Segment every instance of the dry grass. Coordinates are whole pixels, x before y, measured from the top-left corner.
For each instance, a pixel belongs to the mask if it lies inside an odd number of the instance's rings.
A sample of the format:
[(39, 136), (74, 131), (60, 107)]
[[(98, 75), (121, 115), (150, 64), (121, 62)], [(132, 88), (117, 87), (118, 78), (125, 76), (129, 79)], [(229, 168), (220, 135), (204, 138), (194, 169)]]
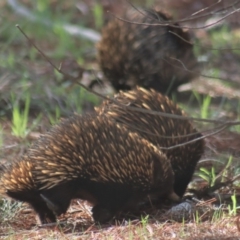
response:
[(67, 214), (61, 217), (58, 225), (48, 224), (52, 226), (35, 226), (35, 216), (32, 210), (25, 205), (20, 207), (16, 212), (15, 216), (10, 220), (1, 223), (0, 236), (5, 238), (14, 239), (87, 239), (164, 239), (194, 239), (198, 240), (202, 239), (240, 239), (239, 224), (239, 217), (223, 217), (212, 221), (208, 221), (197, 223), (194, 220), (187, 223), (183, 222), (179, 223), (171, 221), (163, 220), (161, 216), (153, 214), (146, 222), (145, 219), (139, 220), (126, 221), (124, 220), (100, 226), (93, 223), (90, 214), (90, 208), (86, 202), (81, 203), (74, 201)]

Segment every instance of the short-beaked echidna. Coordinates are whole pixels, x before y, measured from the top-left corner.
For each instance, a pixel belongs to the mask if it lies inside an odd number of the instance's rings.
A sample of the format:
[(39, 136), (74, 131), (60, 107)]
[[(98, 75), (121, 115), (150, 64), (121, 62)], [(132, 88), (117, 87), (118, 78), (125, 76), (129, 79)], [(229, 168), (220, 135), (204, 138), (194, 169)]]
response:
[(189, 81), (198, 75), (198, 64), (193, 52), (193, 47), (190, 41), (189, 33), (180, 28), (178, 24), (173, 21), (171, 17), (162, 11), (154, 10), (129, 10), (123, 17), (127, 22), (115, 18), (106, 25), (102, 31), (102, 37), (100, 41), (97, 45), (98, 53), (98, 60), (103, 73), (117, 91), (122, 90), (130, 90), (137, 86), (141, 86), (148, 89), (152, 88), (165, 94), (175, 90), (180, 85)]
[[(190, 181), (194, 172), (196, 165), (200, 158), (204, 150), (204, 143), (203, 138), (188, 144), (183, 144), (189, 141), (196, 139), (202, 136), (199, 132), (196, 131), (190, 121), (163, 116), (150, 114), (145, 113), (123, 108), (121, 106), (109, 101), (105, 101), (100, 107), (95, 110), (101, 114), (106, 115), (111, 117), (123, 125), (127, 126), (131, 131), (136, 132), (143, 137), (156, 146), (164, 148), (168, 148), (179, 144), (182, 145), (172, 149), (161, 149), (166, 155), (169, 160), (170, 160), (175, 177), (174, 184), (174, 192), (182, 197)], [(135, 90), (120, 93), (115, 95), (114, 99), (120, 103), (132, 107), (134, 107), (182, 116), (186, 116), (184, 112), (172, 101), (167, 97), (153, 90), (149, 91), (142, 88), (136, 88)]]
[(85, 116), (74, 115), (74, 116), (62, 121), (39, 139), (29, 149), (26, 155), (19, 160), (13, 163), (10, 167), (5, 169), (0, 181), (1, 190), (8, 196), (18, 200), (27, 202), (31, 205), (38, 215), (41, 223), (52, 222), (56, 221), (56, 216), (66, 212), (72, 199), (79, 198), (87, 200), (93, 204), (93, 217), (95, 221), (102, 222), (110, 220), (118, 210), (128, 208), (135, 206), (137, 202), (152, 194), (163, 198), (168, 197), (176, 200), (177, 196), (173, 191), (173, 172), (170, 163), (164, 154), (153, 145), (146, 140), (131, 132), (123, 126), (119, 126), (116, 122), (106, 117), (93, 115)]

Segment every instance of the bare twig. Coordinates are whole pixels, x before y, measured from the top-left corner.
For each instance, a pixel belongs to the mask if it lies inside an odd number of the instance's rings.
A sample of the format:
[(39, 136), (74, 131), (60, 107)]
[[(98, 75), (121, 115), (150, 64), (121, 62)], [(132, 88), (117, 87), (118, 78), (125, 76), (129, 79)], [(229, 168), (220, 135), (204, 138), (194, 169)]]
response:
[[(235, 51), (240, 51), (240, 48), (215, 48), (205, 47), (203, 48), (208, 50), (215, 51), (230, 51), (228, 50)], [(170, 31), (168, 32), (176, 36), (183, 41), (187, 43), (192, 44), (190, 41), (188, 41), (182, 37), (178, 34), (174, 32)], [(198, 46), (202, 46), (199, 44), (194, 44), (194, 45)]]
[[(114, 14), (110, 12), (109, 13), (115, 17), (117, 19), (124, 22), (132, 24), (148, 26), (170, 26), (174, 28), (189, 29), (202, 29), (211, 27), (222, 21), (233, 14), (240, 11), (240, 8), (236, 8), (238, 9), (234, 10), (222, 17), (212, 23), (197, 27), (184, 26), (180, 26), (174, 25), (175, 20), (170, 22), (164, 21), (164, 23), (160, 22), (156, 23), (157, 24), (151, 23), (142, 23), (131, 21), (128, 20), (121, 17), (119, 17)], [(177, 21), (180, 22), (181, 22), (181, 20)]]
[[(195, 71), (189, 70), (181, 60), (176, 58), (171, 57), (170, 59), (174, 60), (175, 61), (180, 63), (182, 67), (181, 67), (178, 65), (174, 64), (170, 62), (165, 58), (162, 58), (163, 61), (167, 63), (173, 67), (180, 69), (184, 69), (184, 71), (191, 73), (196, 73)], [(217, 77), (201, 74), (199, 75), (202, 77), (203, 77), (211, 79), (216, 79), (224, 81), (229, 82), (229, 79), (225, 78)], [(240, 50), (240, 49), (236, 49), (236, 50)], [(235, 49), (230, 49), (233, 50)], [(176, 33), (175, 35), (177, 35)], [(179, 37), (180, 39), (180, 36)]]
[[(211, 5), (196, 12), (191, 14), (191, 15), (186, 17), (186, 18), (174, 20), (175, 21), (164, 21), (166, 22), (174, 24), (176, 22), (178, 22), (179, 23), (188, 21), (187, 22), (192, 20), (204, 18), (210, 16), (208, 15), (213, 15), (217, 13), (224, 12), (228, 11), (227, 10), (227, 9), (231, 9), (235, 6), (240, 3), (240, 1), (238, 0), (237, 0), (233, 3), (226, 7), (218, 9), (217, 11), (213, 11), (202, 14), (199, 13), (205, 12), (215, 6), (219, 4), (222, 0), (217, 1), (219, 2), (214, 3)], [(138, 12), (143, 15), (146, 15), (141, 11), (140, 11), (134, 4), (130, 2), (132, 1), (126, 0), (125, 0), (130, 6)], [(157, 20), (150, 16), (147, 17), (150, 19), (152, 19)]]
[(177, 148), (185, 145), (190, 144), (192, 143), (200, 140), (210, 136), (215, 135), (226, 129), (228, 126), (224, 124), (222, 124), (226, 126), (224, 126), (218, 130), (215, 131), (215, 132), (205, 135), (189, 141), (179, 144), (174, 145), (170, 147), (164, 148), (166, 147), (160, 147), (160, 149), (169, 150)]

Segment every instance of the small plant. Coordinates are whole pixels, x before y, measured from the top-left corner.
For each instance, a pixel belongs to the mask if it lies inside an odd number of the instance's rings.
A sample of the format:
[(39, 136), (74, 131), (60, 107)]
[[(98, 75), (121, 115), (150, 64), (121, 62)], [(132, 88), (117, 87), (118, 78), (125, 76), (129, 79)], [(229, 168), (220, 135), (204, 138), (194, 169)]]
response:
[(129, 228), (128, 235), (128, 239), (130, 240), (134, 239), (133, 236), (133, 232), (131, 228), (132, 225), (130, 219), (128, 222), (128, 230)]
[(40, 13), (41, 12), (47, 11), (49, 8), (49, 0), (38, 0), (36, 1), (37, 9)]
[(211, 222), (213, 223), (219, 219), (223, 216), (223, 212), (220, 206), (219, 209), (215, 209), (212, 216)]
[(222, 177), (221, 181), (224, 182), (227, 178), (228, 180), (229, 174), (229, 169), (232, 165), (232, 161), (233, 159), (232, 154), (229, 158), (227, 163), (223, 170), (222, 175)]
[(9, 68), (14, 69), (15, 64), (16, 62), (15, 63), (16, 59), (15, 61), (15, 56), (13, 52), (9, 52), (8, 57), (6, 59), (7, 65), (8, 63)]
[(39, 122), (42, 115), (40, 114), (34, 122), (30, 128), (28, 128), (29, 113), (30, 103), (30, 94), (28, 93), (27, 92), (26, 97), (23, 111), (21, 111), (18, 101), (15, 100), (15, 97), (13, 93), (12, 96), (13, 107), (12, 112), (12, 134), (18, 137), (25, 138), (28, 134), (37, 124)]
[(202, 101), (199, 94), (195, 92), (193, 92), (194, 95), (199, 103), (201, 109), (200, 113), (200, 117), (206, 119), (204, 118), (208, 118), (209, 116), (209, 109), (211, 102), (211, 96), (207, 95)]
[(56, 124), (56, 123), (59, 119), (61, 114), (60, 109), (58, 106), (56, 106), (55, 111), (55, 115), (49, 114), (48, 115), (49, 120), (51, 124), (52, 125)]
[(234, 193), (231, 197), (232, 202), (232, 206), (230, 205), (228, 205), (229, 215), (232, 216), (236, 216), (237, 214), (237, 210), (240, 209), (240, 207), (237, 207), (237, 200), (235, 190)]
[(3, 130), (1, 124), (0, 125), (0, 148), (2, 148), (3, 144)]
[[(232, 42), (232, 38), (233, 38), (232, 34), (229, 34), (229, 27), (225, 25), (223, 25), (220, 30), (214, 31), (213, 30), (210, 34), (211, 41), (214, 47), (214, 49), (223, 48), (224, 46), (228, 46), (229, 43)], [(218, 58), (221, 53), (221, 51), (217, 50), (212, 50), (212, 53)]]
[(0, 222), (2, 222), (13, 219), (16, 213), (16, 212), (20, 210), (22, 206), (22, 203), (20, 202), (13, 201), (9, 199), (3, 199), (1, 200), (0, 209)]
[(141, 222), (143, 227), (146, 227), (147, 223), (148, 225), (149, 215), (148, 215), (144, 217), (142, 215), (141, 218)]
[(185, 236), (185, 232), (186, 224), (184, 216), (182, 219), (182, 225), (179, 232), (179, 236), (184, 237)]
[(137, 234), (140, 235), (144, 235), (144, 236), (148, 234), (146, 230), (147, 230), (148, 223), (149, 217), (149, 215), (145, 215), (147, 216), (141, 216), (141, 224), (137, 229)]
[(35, 61), (35, 60), (37, 57), (37, 52), (35, 48), (31, 47), (29, 50), (29, 56), (31, 61)]
[(22, 112), (20, 109), (19, 103), (13, 98), (15, 98), (13, 94), (12, 95), (13, 106), (12, 115), (12, 134), (18, 137), (24, 137), (26, 136), (28, 132), (27, 130), (28, 118), (30, 103), (30, 97), (29, 92), (26, 96), (24, 109)]
[(76, 87), (78, 88), (73, 89), (73, 90), (70, 95), (69, 95), (67, 104), (69, 104), (68, 108), (70, 109), (74, 107), (74, 111), (81, 114), (83, 110), (84, 109), (82, 109), (85, 103), (90, 103), (95, 106), (98, 105), (99, 101), (99, 98), (95, 95), (89, 92), (82, 88)]
[[(240, 102), (238, 99), (237, 110), (237, 116), (239, 117), (237, 117), (236, 121), (240, 121)], [(235, 131), (239, 133), (240, 133), (240, 124), (238, 125), (236, 125), (231, 128), (231, 130)]]
[(200, 170), (198, 174), (198, 176), (207, 181), (210, 187), (214, 186), (216, 180), (216, 176), (215, 169), (213, 166), (211, 169), (211, 171), (210, 171), (205, 168), (200, 168)]
[(209, 108), (211, 101), (211, 97), (208, 95), (204, 98), (201, 110), (201, 114), (202, 118), (208, 118)]
[(195, 213), (195, 223), (197, 224), (201, 223), (200, 222), (199, 212), (197, 210)]
[(94, 8), (93, 6), (93, 11), (95, 23), (96, 28), (99, 29), (103, 26), (103, 8), (101, 4), (99, 3), (95, 3)]

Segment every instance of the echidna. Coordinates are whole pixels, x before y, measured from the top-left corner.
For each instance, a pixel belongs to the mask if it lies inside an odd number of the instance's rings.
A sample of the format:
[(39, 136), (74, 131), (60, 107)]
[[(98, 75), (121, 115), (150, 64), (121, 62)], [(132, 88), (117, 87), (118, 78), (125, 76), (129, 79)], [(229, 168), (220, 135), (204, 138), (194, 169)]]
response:
[(98, 53), (98, 60), (101, 68), (106, 77), (117, 91), (122, 90), (128, 90), (132, 89), (138, 85), (148, 89), (152, 88), (165, 94), (175, 90), (180, 85), (189, 81), (198, 75), (198, 64), (193, 52), (193, 47), (190, 41), (189, 33), (180, 28), (178, 24), (174, 22), (168, 14), (158, 10), (129, 10), (123, 17), (127, 22), (115, 18), (106, 25), (102, 31), (102, 38), (97, 45)]
[(6, 195), (17, 200), (28, 202), (38, 214), (41, 223), (52, 222), (56, 221), (55, 215), (59, 215), (66, 212), (69, 206), (71, 199), (78, 198), (87, 200), (93, 204), (93, 217), (95, 221), (102, 222), (110, 220), (118, 210), (127, 208), (136, 205), (137, 202), (151, 194), (161, 197), (169, 197), (176, 200), (177, 196), (173, 191), (173, 173), (170, 163), (164, 154), (148, 141), (129, 131), (124, 127), (117, 124), (112, 120), (103, 116), (98, 116), (94, 115), (82, 116), (75, 115), (61, 122), (38, 140), (33, 145), (22, 159), (13, 163), (10, 168), (5, 169), (3, 176), (1, 177), (0, 184)]
[[(190, 121), (162, 116), (149, 114), (126, 109), (110, 101), (105, 101), (96, 111), (102, 114), (109, 116), (128, 128), (133, 132), (137, 132), (141, 136), (160, 148), (167, 148), (179, 145), (178, 147), (171, 149), (161, 149), (161, 151), (165, 153), (168, 159), (170, 160), (175, 177), (174, 184), (174, 192), (178, 194), (181, 197), (184, 193), (193, 175), (196, 165), (200, 158), (204, 150), (204, 141), (201, 139), (188, 144), (183, 144), (189, 141), (196, 139), (202, 136), (192, 125)], [(184, 112), (172, 101), (167, 97), (153, 90), (149, 91), (142, 88), (138, 88), (127, 92), (121, 92), (115, 95), (114, 99), (120, 103), (132, 107), (134, 107), (182, 116), (186, 116)]]

